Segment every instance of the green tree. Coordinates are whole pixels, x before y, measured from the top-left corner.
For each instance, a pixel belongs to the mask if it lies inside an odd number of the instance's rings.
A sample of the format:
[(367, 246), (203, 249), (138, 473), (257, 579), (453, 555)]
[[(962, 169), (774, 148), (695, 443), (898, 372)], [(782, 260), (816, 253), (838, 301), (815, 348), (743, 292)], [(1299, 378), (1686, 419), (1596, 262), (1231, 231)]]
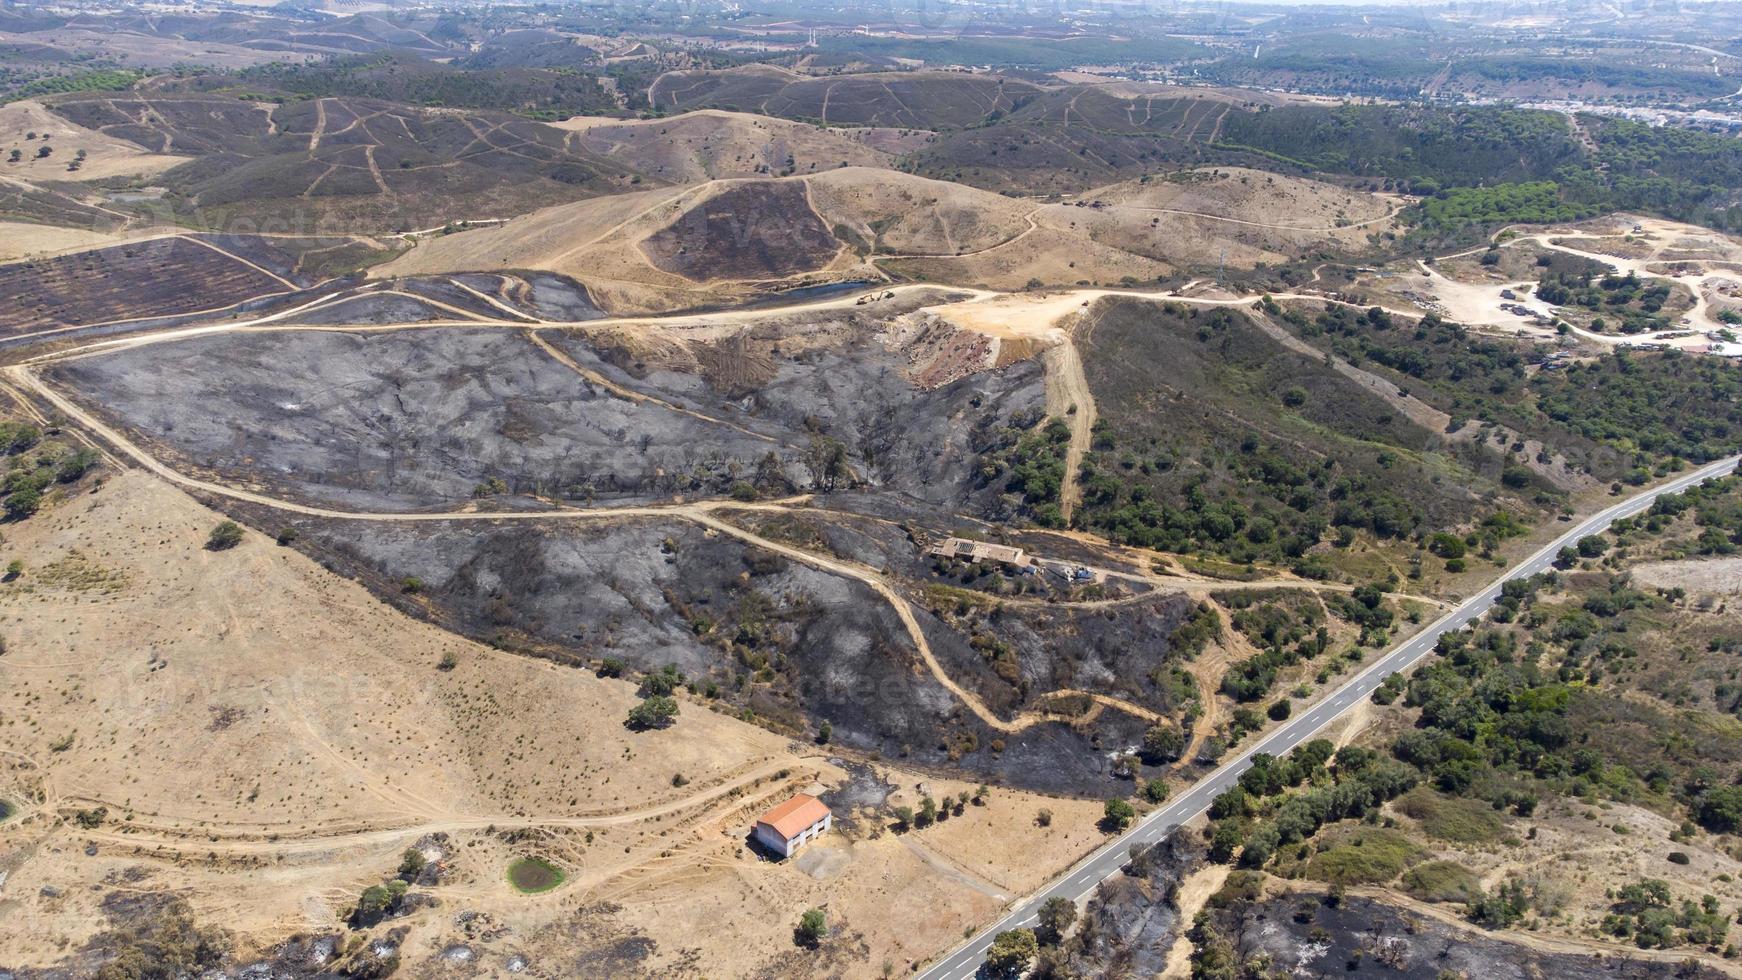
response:
[(1042, 905), (1037, 915), (1036, 939), (1049, 945), (1057, 944), (1074, 923), (1078, 914), (1075, 903), (1063, 897), (1055, 896), (1046, 900)]
[(98, 463), (100, 457), (93, 449), (81, 448), (61, 459), (56, 468), (56, 480), (61, 483), (74, 483)]
[(415, 880), (425, 869), (428, 863), (422, 852), (415, 848), (408, 848), (403, 853), (398, 872), (401, 877), (410, 880)]
[(1129, 802), (1122, 798), (1113, 798), (1107, 800), (1104, 806), (1104, 815), (1100, 825), (1109, 832), (1119, 832), (1127, 828), (1135, 816), (1135, 810)]
[(1464, 540), (1456, 535), (1446, 532), (1436, 532), (1429, 539), (1428, 550), (1435, 555), (1444, 559), (1456, 559), (1464, 557), (1466, 553), (1466, 546)]
[(1742, 786), (1724, 786), (1708, 790), (1699, 800), (1696, 814), (1700, 823), (1713, 833), (1731, 833), (1742, 827)]
[(795, 930), (795, 942), (799, 945), (807, 947), (816, 947), (827, 934), (828, 930), (825, 913), (822, 909), (813, 907), (803, 913)]
[(353, 914), (353, 921), (360, 924), (369, 924), (377, 921), (393, 909), (403, 898), (407, 890), (407, 883), (399, 879), (393, 879), (385, 883), (370, 886), (361, 893)]
[(915, 818), (914, 826), (918, 828), (926, 828), (936, 821), (938, 810), (936, 801), (928, 795), (922, 798), (919, 810)]
[(670, 695), (683, 683), (684, 677), (674, 666), (668, 665), (646, 675), (639, 686), (638, 693), (644, 697), (649, 697)]
[(992, 974), (1000, 976), (1015, 976), (1021, 973), (1038, 954), (1039, 948), (1035, 933), (1027, 928), (1000, 932), (996, 935), (987, 955), (986, 966)]
[(42, 498), (40, 491), (31, 487), (25, 487), (6, 496), (4, 502), (7, 518), (14, 520), (21, 520), (34, 514), (40, 509)]
[(1158, 765), (1178, 759), (1184, 747), (1184, 740), (1180, 730), (1169, 724), (1158, 724), (1147, 729), (1143, 738), (1141, 753), (1144, 762), (1150, 765)]
[(679, 712), (679, 706), (675, 698), (664, 695), (655, 695), (646, 698), (630, 710), (628, 717), (628, 723), (631, 728), (638, 730), (658, 729), (666, 727), (676, 718)]

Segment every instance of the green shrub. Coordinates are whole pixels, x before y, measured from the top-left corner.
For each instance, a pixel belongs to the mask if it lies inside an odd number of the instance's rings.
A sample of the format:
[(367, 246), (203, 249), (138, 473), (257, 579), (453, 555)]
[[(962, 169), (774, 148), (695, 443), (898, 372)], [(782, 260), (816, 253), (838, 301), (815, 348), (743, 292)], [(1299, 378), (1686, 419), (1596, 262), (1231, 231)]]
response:
[(0, 452), (10, 455), (15, 455), (31, 448), (40, 440), (41, 434), (39, 429), (27, 423), (8, 421), (0, 421)]
[(802, 914), (794, 934), (795, 942), (800, 946), (813, 947), (819, 944), (827, 935), (828, 931), (825, 913), (819, 908), (812, 907)]
[(68, 455), (59, 461), (56, 468), (56, 481), (65, 484), (73, 483), (81, 478), (97, 464), (101, 457), (93, 450), (88, 448), (82, 448)]
[(217, 525), (210, 533), (205, 546), (207, 550), (214, 551), (228, 550), (237, 546), (243, 540), (243, 530), (240, 525), (233, 521), (226, 520)]
[(1127, 828), (1135, 816), (1135, 810), (1129, 802), (1120, 798), (1114, 798), (1106, 801), (1101, 825), (1103, 829), (1109, 832), (1118, 832)]
[(1400, 833), (1382, 828), (1361, 828), (1346, 836), (1341, 842), (1321, 851), (1310, 859), (1305, 870), (1308, 878), (1344, 885), (1388, 882), (1395, 878), (1423, 854), (1421, 850)]
[(13, 520), (22, 520), (34, 514), (40, 509), (42, 498), (40, 491), (34, 488), (26, 487), (8, 494), (5, 498), (4, 503), (7, 518)]
[(657, 729), (667, 727), (677, 716), (679, 712), (678, 702), (670, 696), (655, 695), (646, 698), (630, 710), (627, 721), (630, 727), (637, 730)]
[(1405, 892), (1424, 901), (1469, 903), (1481, 894), (1480, 882), (1474, 874), (1455, 861), (1430, 861), (1411, 868), (1402, 876), (1401, 885)]
[(1497, 840), (1504, 831), (1504, 820), (1485, 800), (1461, 797), (1446, 797), (1426, 787), (1419, 787), (1400, 799), (1397, 804), (1398, 810), (1420, 823), (1423, 832), (1437, 839), (1458, 843), (1482, 843)]

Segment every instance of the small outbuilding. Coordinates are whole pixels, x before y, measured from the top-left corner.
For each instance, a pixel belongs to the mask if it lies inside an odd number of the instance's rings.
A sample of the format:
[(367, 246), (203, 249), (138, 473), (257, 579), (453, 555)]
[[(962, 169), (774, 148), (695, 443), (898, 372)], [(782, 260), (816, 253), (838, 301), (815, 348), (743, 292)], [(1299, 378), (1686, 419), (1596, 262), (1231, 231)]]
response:
[(832, 823), (832, 813), (828, 807), (815, 797), (805, 794), (798, 794), (766, 812), (756, 821), (752, 835), (755, 841), (765, 848), (784, 857), (789, 857), (799, 848), (827, 831)]

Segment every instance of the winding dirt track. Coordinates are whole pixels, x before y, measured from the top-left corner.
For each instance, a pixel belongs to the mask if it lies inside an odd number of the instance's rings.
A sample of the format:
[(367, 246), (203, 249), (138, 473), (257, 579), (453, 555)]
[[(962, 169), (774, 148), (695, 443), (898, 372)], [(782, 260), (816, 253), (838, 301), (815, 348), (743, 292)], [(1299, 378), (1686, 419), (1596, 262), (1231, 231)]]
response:
[[(59, 361), (93, 356), (136, 347), (228, 332), (317, 330), (367, 332), (388, 330), (497, 327), (525, 331), (541, 349), (615, 396), (654, 403), (719, 425), (739, 426), (629, 391), (598, 378), (538, 336), (539, 330), (626, 325), (701, 326), (856, 305), (857, 297), (850, 296), (779, 308), (657, 317), (621, 317), (574, 323), (534, 320), (514, 310), (515, 319), (492, 319), (464, 310), (464, 320), (355, 327), (283, 324), (284, 319), (317, 307), (333, 306), (372, 292), (373, 284), (352, 292), (328, 294), (302, 305), (250, 320), (206, 324), (104, 340), (39, 356), (1, 370), (11, 386), (34, 394), (148, 471), (183, 488), (304, 516), (337, 520), (404, 522), (505, 521), (588, 521), (651, 518), (689, 521), (792, 560), (863, 583), (883, 598), (898, 615), (924, 666), (934, 679), (989, 727), (1010, 734), (1043, 722), (1061, 720), (1057, 714), (1032, 709), (1005, 720), (952, 678), (938, 660), (908, 600), (876, 569), (775, 542), (722, 519), (717, 514), (737, 510), (786, 510), (793, 502), (742, 503), (724, 500), (690, 503), (582, 509), (563, 507), (531, 512), (452, 511), (362, 512), (311, 506), (182, 474), (42, 380), (32, 367)], [(1068, 338), (1049, 353), (1047, 381), (1049, 407), (1072, 427), (1063, 492), (1065, 506), (1073, 510), (1080, 496), (1074, 474), (1087, 450), (1096, 412), (1077, 351)], [(1206, 298), (1182, 297), (1159, 291), (1088, 289), (1069, 293), (1072, 304), (1113, 296), (1192, 305), (1240, 307), (1256, 305), (1264, 297)], [(1038, 701), (1078, 696), (1143, 719), (1159, 720), (1157, 713), (1125, 700), (1091, 692), (1066, 689), (1050, 692)], [(985, 290), (960, 289), (974, 300), (992, 299), (1002, 295)], [(1288, 294), (1282, 297), (1326, 301), (1322, 296)], [(900, 292), (933, 287), (894, 287)]]
[[(80, 830), (81, 838), (118, 845), (139, 846), (204, 853), (245, 854), (302, 854), (326, 852), (346, 848), (391, 844), (433, 833), (471, 830), (537, 828), (588, 829), (618, 826), (667, 816), (710, 803), (795, 767), (817, 768), (813, 760), (776, 760), (682, 798), (648, 807), (600, 815), (574, 816), (521, 816), (507, 813), (472, 815), (436, 815), (396, 827), (289, 838), (270, 834), (245, 839), (211, 840), (211, 828), (203, 827), (193, 831), (170, 831), (143, 824), (129, 824), (127, 831)], [(113, 802), (67, 798), (65, 804), (96, 803), (120, 808)], [(187, 833), (186, 840), (163, 835)]]
[[(542, 330), (640, 325), (707, 328), (774, 315), (851, 307), (853, 296), (773, 309), (668, 317), (615, 318), (574, 324), (543, 321), (462, 284), (455, 283), (505, 314), (497, 319), (466, 310), (461, 320), (357, 327), (284, 323), (298, 313), (388, 291), (374, 285), (322, 296), (294, 308), (248, 320), (180, 327), (154, 333), (105, 339), (0, 368), (0, 389), (28, 405), (37, 400), (79, 427), (111, 458), (122, 458), (181, 488), (310, 517), (350, 521), (447, 522), (682, 520), (790, 560), (863, 584), (891, 607), (909, 636), (921, 668), (989, 728), (1009, 735), (1046, 722), (1069, 723), (1068, 714), (1047, 708), (1063, 700), (1087, 700), (1095, 711), (1116, 710), (1154, 724), (1167, 720), (1155, 711), (1110, 695), (1067, 688), (1036, 696), (1023, 712), (1006, 719), (950, 676), (932, 648), (913, 605), (895, 582), (875, 568), (775, 541), (725, 519), (734, 512), (787, 512), (809, 505), (810, 497), (747, 503), (726, 500), (590, 509), (559, 507), (537, 512), (358, 512), (309, 505), (184, 474), (43, 380), (36, 369), (52, 362), (227, 332), (501, 328), (524, 331), (536, 346), (612, 396), (653, 404), (745, 432), (734, 423), (700, 414), (614, 384), (583, 367), (541, 336)], [(394, 848), (426, 834), (499, 828), (590, 829), (639, 823), (725, 804), (795, 763), (786, 759), (742, 771), (680, 799), (620, 812), (556, 815), (475, 814), (462, 812), (389, 786), (377, 787), (392, 815), (381, 824), (351, 824), (283, 831), (236, 827), (192, 833), (145, 819), (83, 835), (111, 846), (249, 858), (262, 855), (316, 855), (353, 848)], [(1094, 324), (1079, 315), (1071, 333), (1046, 356), (1048, 405), (1071, 426), (1066, 506), (1074, 509), (1079, 499), (1074, 474), (1088, 448), (1096, 409), (1074, 341), (1083, 340)], [(1209, 306), (1251, 306), (1261, 298), (1201, 299), (1132, 291), (1089, 290), (1080, 299), (1117, 296)], [(1135, 577), (1158, 589), (1244, 588), (1251, 585), (1144, 574)], [(103, 802), (71, 796), (52, 799), (46, 806), (86, 806)], [(985, 301), (999, 294), (965, 289), (952, 292)], [(1262, 585), (1314, 588), (1314, 584), (1279, 580)], [(817, 769), (817, 759), (801, 760), (800, 770)], [(936, 287), (904, 286), (898, 292)]]
[[(561, 508), (544, 511), (507, 513), (482, 511), (438, 512), (365, 512), (316, 507), (188, 476), (163, 463), (145, 449), (51, 387), (24, 365), (6, 366), (5, 375), (15, 385), (33, 393), (155, 475), (184, 488), (301, 515), (326, 519), (395, 522), (623, 520), (637, 517), (686, 520), (779, 555), (863, 583), (884, 598), (896, 612), (928, 671), (941, 686), (948, 690), (988, 726), (1009, 734), (1058, 717), (1043, 711), (1028, 711), (1009, 721), (998, 716), (979, 697), (956, 683), (937, 659), (909, 602), (876, 571), (863, 565), (820, 555), (777, 542), (720, 519), (716, 512), (739, 510), (786, 510), (787, 504), (726, 501), (587, 509)], [(1062, 690), (1049, 693), (1051, 699), (1079, 693), (1094, 698), (1098, 703), (1148, 719), (1158, 719), (1154, 712), (1122, 700), (1088, 692)]]

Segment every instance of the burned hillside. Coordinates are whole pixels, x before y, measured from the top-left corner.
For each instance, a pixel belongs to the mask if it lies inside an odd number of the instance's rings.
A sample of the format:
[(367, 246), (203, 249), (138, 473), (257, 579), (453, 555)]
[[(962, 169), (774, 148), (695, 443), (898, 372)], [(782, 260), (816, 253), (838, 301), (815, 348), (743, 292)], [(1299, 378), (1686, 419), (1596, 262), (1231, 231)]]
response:
[[(1145, 721), (1111, 709), (1034, 718), (1008, 731), (988, 725), (930, 673), (889, 602), (864, 585), (687, 522), (644, 519), (628, 522), (553, 522), (536, 526), (479, 522), (297, 522), (297, 546), (364, 581), (405, 609), (497, 646), (589, 669), (654, 673), (668, 667), (680, 673), (696, 711), (711, 706), (805, 738), (829, 722), (834, 743), (912, 765), (946, 767), (1021, 787), (1096, 795), (1115, 785), (1108, 753), (1140, 743)], [(1101, 689), (1119, 691), (1102, 662), (1044, 662), (1061, 648), (1045, 644), (1027, 655), (1035, 674), (1025, 703), (966, 640), (922, 609), (918, 619), (955, 683), (998, 694), (996, 710), (1007, 718), (1036, 705), (1059, 679), (1086, 680)], [(1128, 633), (1129, 669), (1162, 662), (1167, 651), (1139, 606), (1126, 618), (1103, 620), (1096, 630)], [(1161, 610), (1175, 600), (1157, 596)]]

